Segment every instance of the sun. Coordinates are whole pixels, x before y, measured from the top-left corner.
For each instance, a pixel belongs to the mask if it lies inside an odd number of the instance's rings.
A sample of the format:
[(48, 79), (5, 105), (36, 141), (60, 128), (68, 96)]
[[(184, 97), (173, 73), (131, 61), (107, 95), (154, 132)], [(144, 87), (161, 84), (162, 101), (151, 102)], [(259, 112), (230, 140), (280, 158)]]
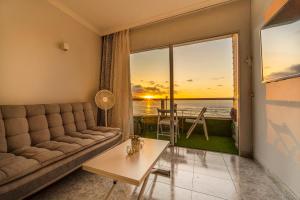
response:
[(150, 100), (154, 98), (154, 96), (150, 95), (146, 95), (142, 97), (145, 99)]

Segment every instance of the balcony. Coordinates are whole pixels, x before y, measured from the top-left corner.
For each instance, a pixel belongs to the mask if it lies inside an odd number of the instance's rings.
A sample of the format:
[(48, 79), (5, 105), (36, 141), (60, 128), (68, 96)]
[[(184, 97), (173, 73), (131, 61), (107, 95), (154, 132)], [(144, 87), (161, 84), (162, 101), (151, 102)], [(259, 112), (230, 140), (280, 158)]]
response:
[[(178, 107), (177, 111), (179, 123), (179, 132), (180, 136), (175, 146), (213, 151), (225, 153), (236, 154), (238, 153), (236, 142), (235, 143), (236, 135), (235, 124), (231, 116), (232, 99), (198, 99), (188, 100), (174, 100)], [(135, 134), (148, 138), (157, 138), (157, 122), (158, 118), (157, 113), (157, 108), (168, 108), (167, 104), (164, 99), (155, 99), (149, 100), (135, 99), (133, 103), (134, 109), (134, 128)], [(203, 127), (202, 125), (197, 125), (190, 137), (186, 140), (186, 134), (192, 124), (191, 121), (195, 119), (201, 109), (200, 104), (207, 107), (207, 110), (204, 116), (206, 121), (209, 138), (208, 142), (205, 138)], [(159, 139), (169, 140), (169, 137), (164, 136), (160, 136)]]

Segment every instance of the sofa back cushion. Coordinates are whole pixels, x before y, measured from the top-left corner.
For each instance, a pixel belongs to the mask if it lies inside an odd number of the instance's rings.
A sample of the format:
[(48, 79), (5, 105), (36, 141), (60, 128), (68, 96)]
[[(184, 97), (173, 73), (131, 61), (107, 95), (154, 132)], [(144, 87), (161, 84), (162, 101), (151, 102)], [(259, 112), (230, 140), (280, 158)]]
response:
[(76, 127), (77, 131), (82, 131), (87, 129), (87, 126), (85, 120), (85, 115), (83, 109), (83, 104), (81, 103), (73, 103), (72, 106), (74, 117)]
[(86, 125), (88, 129), (92, 129), (92, 128), (96, 127), (96, 123), (94, 114), (92, 104), (90, 103), (83, 103), (83, 107), (85, 118)]
[(0, 110), (0, 153), (6, 153), (7, 151), (7, 145), (5, 133), (4, 121), (3, 120), (1, 109)]
[(10, 152), (23, 147), (29, 146), (31, 145), (31, 141), (29, 133), (29, 128), (28, 123), (26, 117), (26, 111), (25, 106), (2, 106), (1, 108), (3, 120), (4, 120), (6, 138), (7, 144), (7, 148), (8, 152)]
[(59, 104), (46, 104), (45, 107), (46, 116), (48, 123), (49, 130), (50, 132), (51, 138), (56, 138), (65, 135), (62, 118), (60, 111), (60, 107)]
[(27, 118), (29, 126), (29, 132), (31, 139), (32, 144), (34, 145), (45, 142), (50, 140), (50, 133), (48, 127), (47, 119), (46, 118), (44, 105), (28, 105), (26, 106), (27, 114)]
[(72, 110), (72, 105), (70, 104), (60, 104), (60, 107), (62, 119), (65, 132), (65, 133), (69, 133), (76, 132), (76, 128), (74, 116)]

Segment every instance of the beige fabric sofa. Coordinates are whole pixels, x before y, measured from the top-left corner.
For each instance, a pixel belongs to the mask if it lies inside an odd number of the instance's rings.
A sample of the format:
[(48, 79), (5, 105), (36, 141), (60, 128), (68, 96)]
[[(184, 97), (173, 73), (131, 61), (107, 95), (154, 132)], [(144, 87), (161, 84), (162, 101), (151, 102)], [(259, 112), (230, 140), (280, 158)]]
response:
[(92, 107), (90, 103), (75, 103), (71, 104), (59, 104), (37, 105), (13, 106), (0, 106), (0, 199), (21, 199), (43, 188), (66, 175), (76, 169), (80, 167), (83, 162), (108, 149), (117, 144), (121, 141), (121, 134), (119, 129), (101, 127), (97, 127), (96, 124)]

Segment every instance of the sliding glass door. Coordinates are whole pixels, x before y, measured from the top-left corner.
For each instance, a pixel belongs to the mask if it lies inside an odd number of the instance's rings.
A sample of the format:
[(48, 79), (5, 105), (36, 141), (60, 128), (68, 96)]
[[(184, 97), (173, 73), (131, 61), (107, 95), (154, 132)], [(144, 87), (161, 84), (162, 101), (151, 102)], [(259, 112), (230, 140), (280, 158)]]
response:
[(209, 117), (229, 117), (230, 111), (232, 107), (234, 86), (233, 85), (233, 62), (232, 37), (222, 38), (214, 40), (189, 43), (174, 46), (173, 50), (174, 52), (174, 93), (175, 103), (178, 107), (178, 109), (188, 109), (195, 110), (195, 112), (203, 107), (209, 107), (205, 115)]
[(174, 112), (181, 117), (179, 127), (182, 133), (186, 132), (184, 124), (187, 117), (195, 117), (201, 110), (201, 108), (206, 107), (205, 117), (214, 118), (231, 119), (230, 113), (233, 107), (233, 100), (236, 88), (235, 75), (237, 65), (233, 39), (234, 35), (232, 36), (216, 38), (209, 40), (191, 42), (182, 44), (172, 45), (164, 48), (145, 51), (131, 54), (130, 61), (131, 71), (132, 93), (134, 102), (135, 131), (147, 129), (151, 137), (156, 137), (158, 108), (168, 110), (170, 114), (170, 142), (174, 144)]
[[(173, 73), (171, 68), (173, 60), (171, 57), (171, 53), (170, 48), (161, 48), (163, 49), (158, 49), (140, 52), (131, 54), (130, 58), (131, 76), (132, 91), (134, 112), (134, 115), (137, 121), (142, 117), (143, 120), (155, 121), (154, 117), (158, 113), (157, 109), (161, 109), (170, 110), (170, 132), (172, 145), (174, 140), (173, 133), (173, 110), (171, 106), (173, 105), (172, 78)], [(135, 127), (135, 131), (137, 131), (140, 127)], [(140, 124), (138, 122), (134, 124)]]
[(160, 99), (169, 99), (170, 95), (170, 91), (169, 72), (169, 48), (163, 48), (131, 54), (130, 59), (132, 94), (134, 102), (134, 116), (151, 116), (157, 114), (157, 108), (161, 107)]

